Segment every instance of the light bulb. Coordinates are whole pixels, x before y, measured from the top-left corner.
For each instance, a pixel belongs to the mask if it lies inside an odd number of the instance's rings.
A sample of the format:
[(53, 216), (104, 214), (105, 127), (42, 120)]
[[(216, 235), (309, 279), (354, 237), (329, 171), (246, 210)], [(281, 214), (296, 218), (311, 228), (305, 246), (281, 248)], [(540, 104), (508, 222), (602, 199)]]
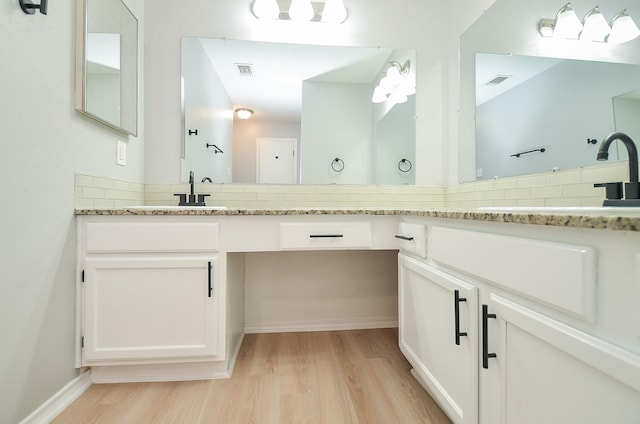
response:
[(327, 0), (322, 13), (322, 17), (321, 21), (326, 23), (339, 24), (345, 21), (347, 17), (347, 11), (345, 6), (342, 0)]
[(310, 0), (293, 0), (290, 7), (289, 12), (289, 16), (293, 21), (304, 22), (308, 22), (313, 18), (315, 13)]
[(616, 15), (611, 21), (611, 32), (607, 40), (610, 43), (617, 44), (630, 41), (640, 36), (640, 31), (631, 17), (627, 14), (625, 9)]
[(260, 19), (270, 20), (274, 20), (278, 18), (280, 13), (280, 10), (276, 0), (255, 0), (253, 7), (253, 11), (256, 17)]
[(377, 86), (374, 90), (373, 95), (371, 101), (374, 103), (382, 103), (386, 101), (387, 99), (386, 93), (384, 91), (381, 86)]

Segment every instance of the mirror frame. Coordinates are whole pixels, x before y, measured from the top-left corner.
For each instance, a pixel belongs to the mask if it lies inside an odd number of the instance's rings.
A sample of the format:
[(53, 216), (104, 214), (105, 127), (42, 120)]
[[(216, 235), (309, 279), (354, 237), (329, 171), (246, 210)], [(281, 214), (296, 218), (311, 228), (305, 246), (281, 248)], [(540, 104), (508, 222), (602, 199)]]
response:
[[(120, 132), (134, 136), (138, 135), (138, 108), (139, 102), (138, 95), (139, 75), (138, 71), (139, 51), (139, 27), (137, 18), (125, 3), (121, 0), (115, 0), (120, 2), (135, 24), (135, 39), (133, 44), (135, 45), (135, 60), (132, 64), (132, 68), (125, 67), (125, 61), (121, 60), (121, 67), (120, 72), (127, 75), (126, 79), (134, 81), (134, 95), (130, 96), (132, 104), (128, 104), (126, 109), (133, 112), (133, 123), (129, 125), (121, 123), (118, 125), (108, 121), (88, 111), (86, 107), (87, 48), (88, 26), (89, 19), (87, 4), (90, 0), (76, 0), (76, 50), (75, 55), (76, 59), (75, 74), (75, 109), (79, 112), (104, 125)], [(124, 101), (121, 95), (120, 104), (121, 113), (124, 108)]]

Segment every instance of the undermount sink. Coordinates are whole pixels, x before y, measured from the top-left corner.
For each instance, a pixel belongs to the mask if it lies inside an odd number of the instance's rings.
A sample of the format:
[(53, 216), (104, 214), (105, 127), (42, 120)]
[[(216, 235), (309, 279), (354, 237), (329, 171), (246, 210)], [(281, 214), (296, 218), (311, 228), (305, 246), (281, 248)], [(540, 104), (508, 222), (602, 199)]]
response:
[(574, 214), (583, 215), (581, 214), (612, 215), (640, 215), (640, 207), (599, 207), (596, 206), (592, 207), (479, 207), (478, 211), (513, 213), (537, 213)]
[(225, 206), (188, 206), (166, 205), (146, 205), (144, 206), (131, 206), (125, 207), (125, 209), (138, 210), (192, 210), (225, 210), (228, 208)]

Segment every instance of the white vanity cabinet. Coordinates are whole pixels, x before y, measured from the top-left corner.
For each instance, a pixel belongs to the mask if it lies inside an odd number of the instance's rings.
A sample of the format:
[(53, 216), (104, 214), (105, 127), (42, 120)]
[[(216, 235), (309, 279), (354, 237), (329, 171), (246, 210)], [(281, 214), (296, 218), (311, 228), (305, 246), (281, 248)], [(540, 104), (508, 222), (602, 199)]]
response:
[(480, 326), (481, 339), (487, 338), (486, 346), (481, 346), (480, 357), (484, 363), (480, 369), (479, 388), (480, 423), (536, 424), (541, 423), (607, 423), (634, 424), (640, 421), (640, 356), (632, 353), (526, 307), (505, 297), (489, 292), (481, 295), (481, 303), (487, 310), (480, 318), (488, 324)]
[(478, 341), (477, 324), (477, 304), (478, 288), (401, 253), (399, 257), (398, 269), (399, 275), (399, 343), (402, 351), (414, 368), (414, 372), (450, 417), (457, 423), (477, 423), (478, 392), (477, 345)]
[(637, 326), (639, 313), (633, 306), (637, 300), (640, 256), (637, 234), (572, 230), (460, 223), (460, 229), (443, 220), (425, 220), (412, 225), (421, 224), (428, 228), (427, 258), (422, 258), (410, 249), (400, 249), (399, 268), (400, 347), (414, 368), (414, 373), (455, 423), (507, 424), (550, 423), (639, 423), (640, 416), (640, 330)]
[(208, 361), (225, 359), (224, 316), (224, 269), (225, 255), (218, 252), (218, 223), (168, 219), (160, 222), (152, 216), (133, 223), (116, 216), (98, 219), (86, 217), (79, 221), (80, 246), (81, 346), (81, 365), (148, 364), (199, 360)]

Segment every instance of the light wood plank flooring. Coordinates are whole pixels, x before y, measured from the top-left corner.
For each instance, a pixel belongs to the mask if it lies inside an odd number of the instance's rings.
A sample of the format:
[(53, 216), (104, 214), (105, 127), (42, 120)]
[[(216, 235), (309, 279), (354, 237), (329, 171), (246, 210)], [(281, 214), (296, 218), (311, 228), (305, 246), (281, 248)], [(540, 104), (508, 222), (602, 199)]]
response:
[(345, 331), (246, 335), (233, 376), (229, 379), (183, 382), (118, 384), (106, 384), (94, 385), (57, 417), (54, 423), (136, 423), (191, 423), (258, 424), (282, 423), (329, 424), (351, 423), (374, 424), (451, 423), (446, 416), (409, 373), (410, 366), (397, 347), (397, 329), (378, 329)]

